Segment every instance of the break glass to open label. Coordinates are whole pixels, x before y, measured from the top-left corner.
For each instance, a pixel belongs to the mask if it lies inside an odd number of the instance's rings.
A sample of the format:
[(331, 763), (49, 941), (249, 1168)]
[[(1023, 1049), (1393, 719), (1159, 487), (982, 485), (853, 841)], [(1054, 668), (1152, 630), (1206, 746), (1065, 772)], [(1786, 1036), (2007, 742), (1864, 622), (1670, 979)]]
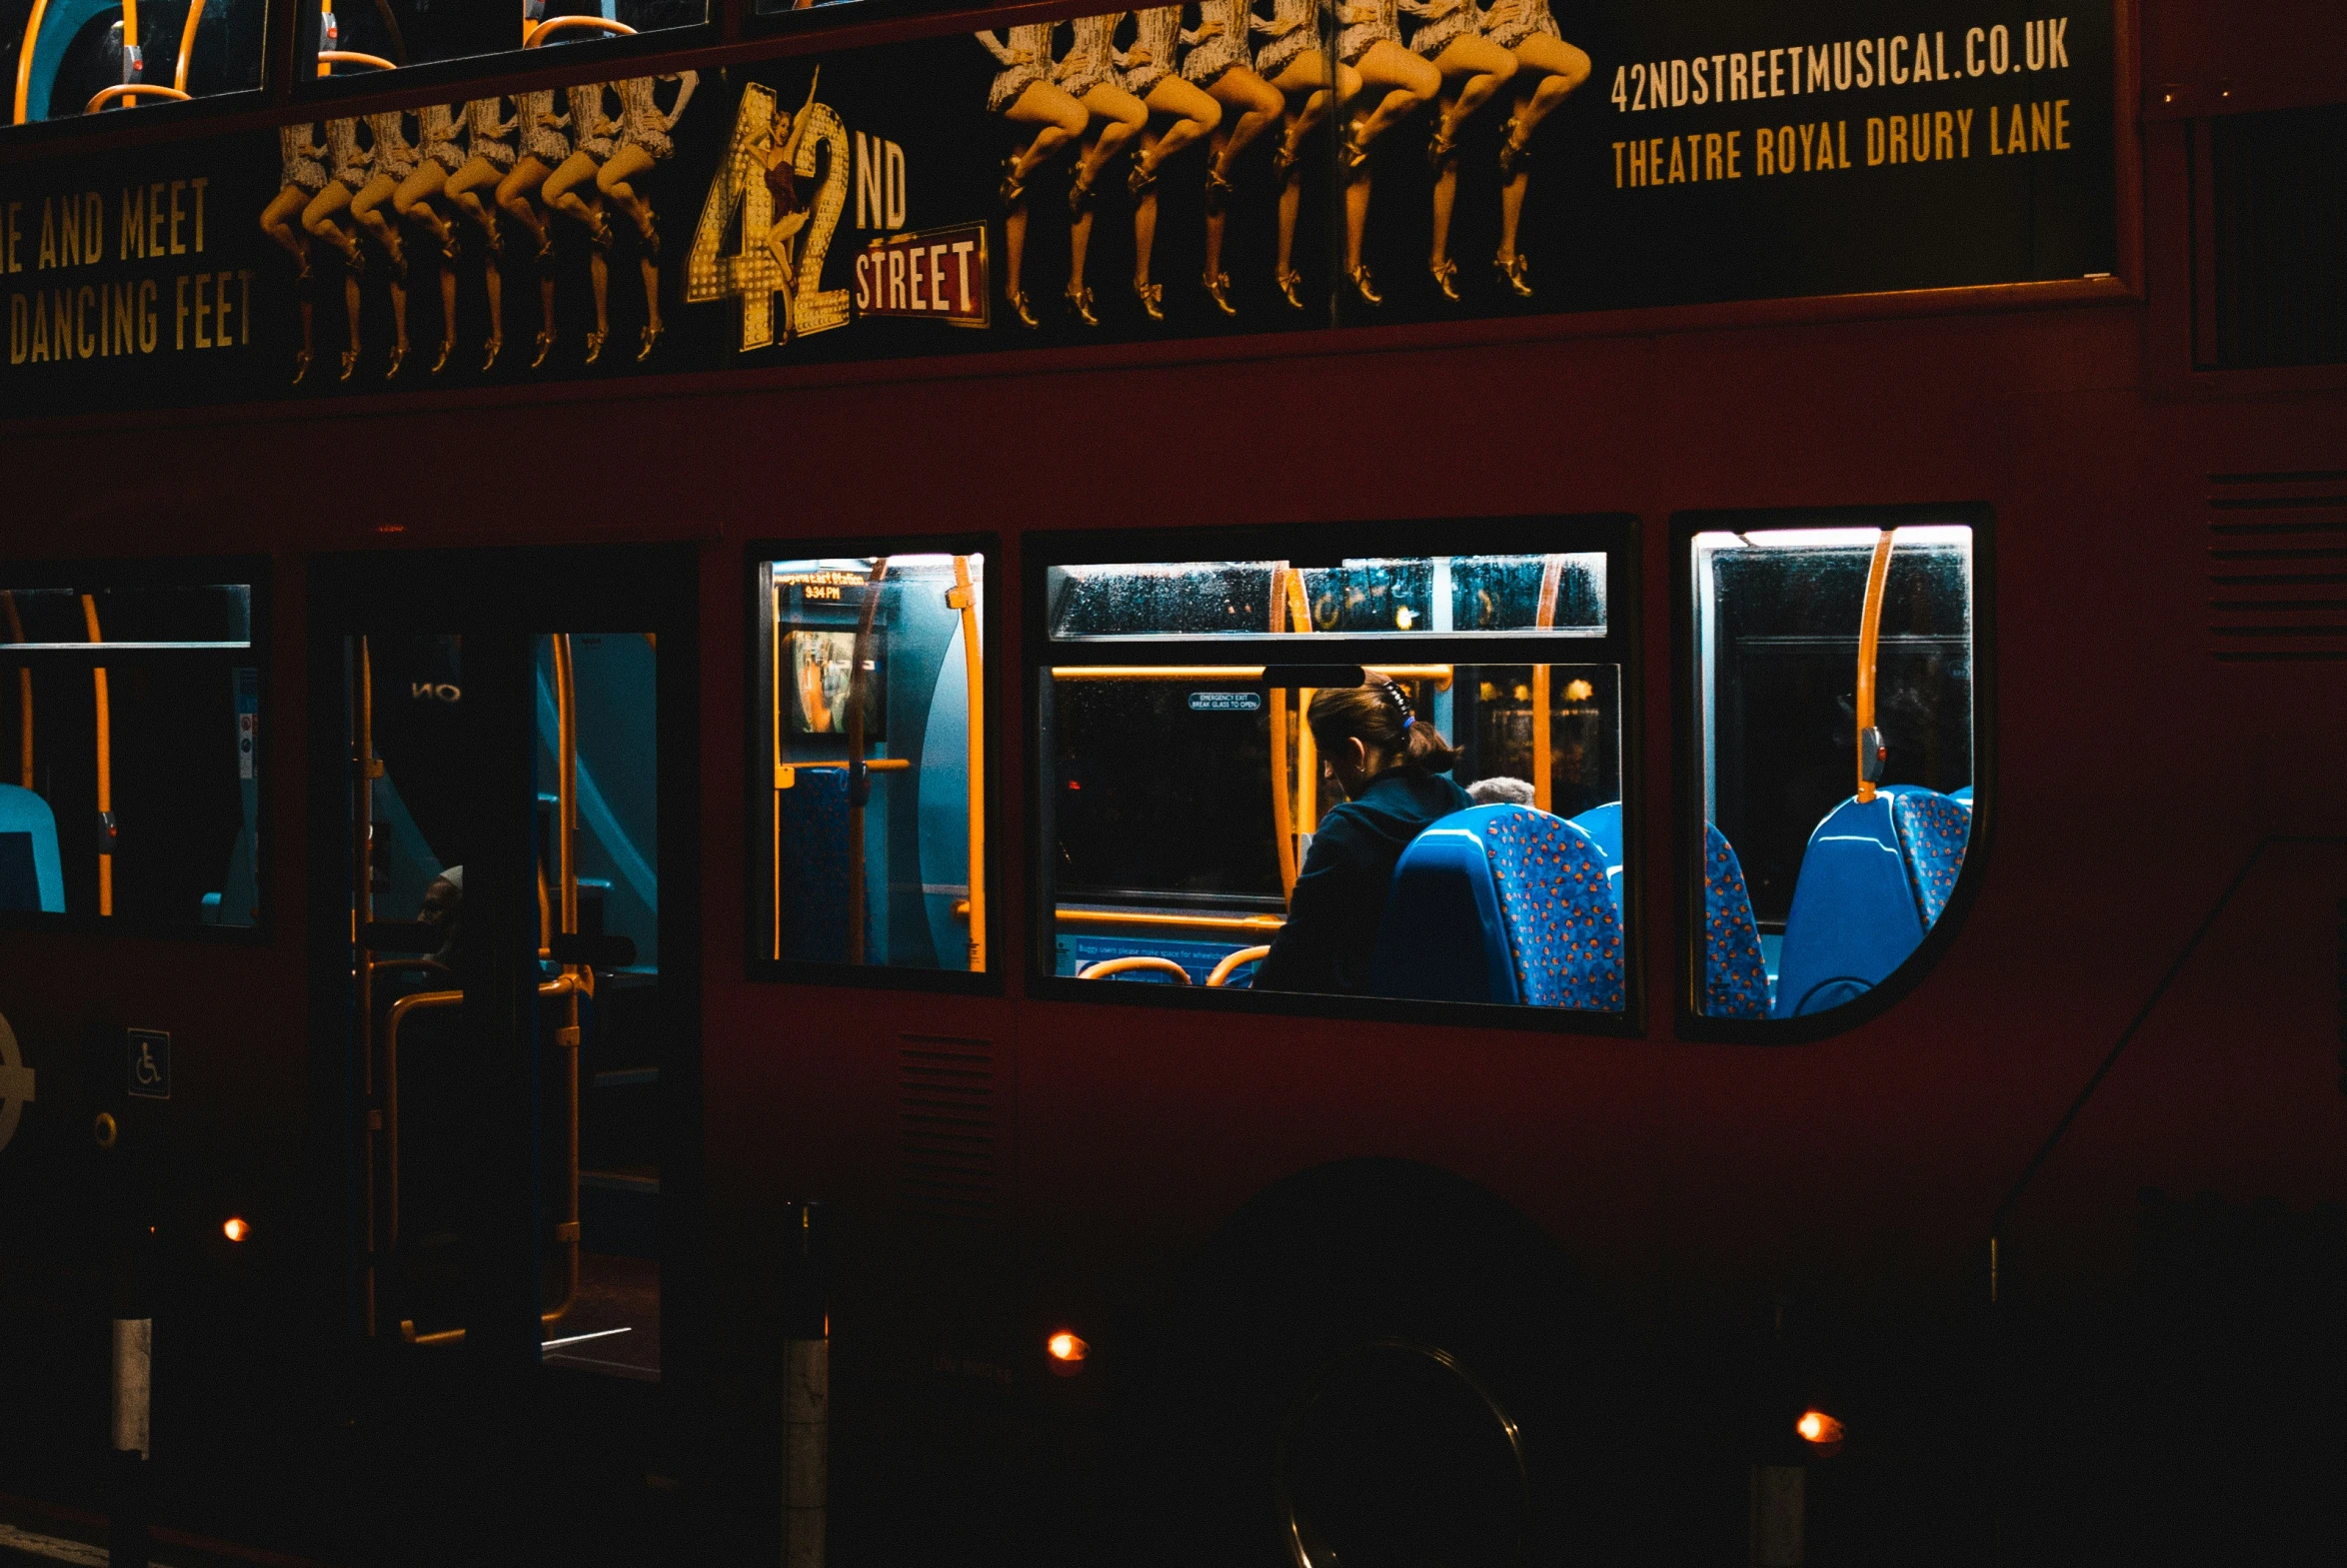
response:
[(1699, 1011), (1721, 1017), (1789, 1017), (1822, 1012), (1863, 995), (1902, 965), (1944, 910), (1969, 842), (1974, 786), (1973, 566), (1971, 529), (1952, 525), (1891, 528), (1803, 528), (1697, 533), (1691, 542), (1704, 819), (1701, 970), (1696, 986)]
[(1054, 642), (1256, 637), (1444, 635), (1596, 636), (1606, 631), (1606, 560), (1602, 552), (1572, 554), (1346, 559), (1330, 567), (1270, 561), (1057, 566), (1047, 573), (1050, 636)]
[(772, 959), (967, 972), (986, 970), (983, 555), (916, 554), (885, 557), (778, 560), (761, 565), (760, 592), (767, 619), (766, 722), (771, 763)]
[[(1266, 685), (1264, 668), (1204, 663), (1184, 666), (1055, 665), (1043, 669), (1039, 694), (1045, 865), (1056, 975), (1080, 979), (1536, 1005), (1610, 1012), (1623, 1009), (1620, 670), (1614, 664), (1399, 664), (1322, 670), (1351, 688)], [(1323, 695), (1389, 679), (1413, 727), (1425, 725), (1456, 748), (1447, 771), (1403, 767), (1355, 781), (1362, 794), (1349, 802), (1308, 718)]]
[(0, 589), (0, 912), (90, 915), (151, 923), (247, 927), (259, 924), (261, 679), (252, 639), (252, 590), (243, 584), (89, 587), (44, 585)]
[(266, 45), (268, 0), (0, 0), (0, 70), (14, 87), (13, 123), (63, 119), (259, 88)]

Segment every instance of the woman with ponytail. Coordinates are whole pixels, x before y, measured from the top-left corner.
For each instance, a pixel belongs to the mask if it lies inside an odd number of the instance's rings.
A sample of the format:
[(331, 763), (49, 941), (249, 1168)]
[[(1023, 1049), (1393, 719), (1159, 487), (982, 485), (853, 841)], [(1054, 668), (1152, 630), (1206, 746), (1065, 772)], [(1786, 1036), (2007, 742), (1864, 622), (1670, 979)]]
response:
[(1373, 993), (1369, 959), (1396, 863), (1406, 845), (1434, 820), (1473, 804), (1464, 789), (1446, 777), (1457, 755), (1432, 725), (1416, 716), (1400, 686), (1384, 676), (1368, 675), (1360, 687), (1318, 691), (1306, 716), (1324, 768), (1347, 797), (1323, 815), (1289, 900), (1286, 923), (1256, 971), (1251, 988), (1340, 993)]

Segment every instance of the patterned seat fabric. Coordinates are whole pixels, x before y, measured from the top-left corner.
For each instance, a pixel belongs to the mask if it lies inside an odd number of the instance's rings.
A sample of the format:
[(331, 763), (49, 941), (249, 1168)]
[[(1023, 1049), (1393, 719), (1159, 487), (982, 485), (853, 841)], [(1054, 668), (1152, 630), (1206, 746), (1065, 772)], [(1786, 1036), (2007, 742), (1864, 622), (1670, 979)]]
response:
[(1771, 1001), (1763, 951), (1750, 903), (1747, 885), (1733, 848), (1718, 828), (1706, 823), (1707, 846), (1704, 867), (1705, 1015), (1715, 1017), (1767, 1017)]
[(1523, 998), (1526, 1004), (1619, 1012), (1624, 1006), (1624, 966), (1621, 924), (1601, 853), (1586, 833), (1554, 815), (1522, 807), (1507, 807), (1480, 824)]
[(1941, 915), (1960, 872), (1968, 840), (1970, 820), (1969, 801), (1927, 790), (1900, 791), (1893, 797), (1893, 820), (1905, 857), (1925, 928), (1929, 929)]

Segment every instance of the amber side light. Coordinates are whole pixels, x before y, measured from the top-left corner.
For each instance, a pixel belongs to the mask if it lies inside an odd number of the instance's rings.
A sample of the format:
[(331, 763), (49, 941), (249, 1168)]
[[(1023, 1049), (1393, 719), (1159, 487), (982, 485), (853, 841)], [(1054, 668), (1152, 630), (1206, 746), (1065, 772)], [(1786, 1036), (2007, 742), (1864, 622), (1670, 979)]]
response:
[(1063, 1329), (1053, 1333), (1047, 1340), (1046, 1347), (1054, 1372), (1063, 1376), (1070, 1376), (1081, 1370), (1089, 1354), (1089, 1346), (1086, 1341), (1071, 1331)]
[(1843, 1441), (1844, 1428), (1841, 1422), (1819, 1410), (1809, 1409), (1802, 1414), (1796, 1423), (1796, 1431), (1804, 1441), (1822, 1448), (1836, 1447)]
[(250, 1231), (249, 1223), (240, 1217), (232, 1216), (224, 1221), (222, 1228), (223, 1233), (230, 1242), (241, 1242), (248, 1238)]

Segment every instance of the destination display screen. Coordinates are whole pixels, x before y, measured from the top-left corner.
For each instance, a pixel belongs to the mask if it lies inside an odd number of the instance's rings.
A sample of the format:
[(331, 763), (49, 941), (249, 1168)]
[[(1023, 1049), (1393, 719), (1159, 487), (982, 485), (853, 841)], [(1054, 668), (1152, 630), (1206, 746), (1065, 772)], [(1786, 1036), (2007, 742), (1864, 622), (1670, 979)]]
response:
[(1222, 3), (1087, 16), (753, 64), (452, 101), (0, 169), (0, 407), (9, 417), (458, 387), (2065, 280), (2117, 269), (2111, 10), (2001, 10), (1990, 0), (1808, 0), (1759, 12), (1721, 0), (1355, 0), (1321, 11), (1305, 0)]

